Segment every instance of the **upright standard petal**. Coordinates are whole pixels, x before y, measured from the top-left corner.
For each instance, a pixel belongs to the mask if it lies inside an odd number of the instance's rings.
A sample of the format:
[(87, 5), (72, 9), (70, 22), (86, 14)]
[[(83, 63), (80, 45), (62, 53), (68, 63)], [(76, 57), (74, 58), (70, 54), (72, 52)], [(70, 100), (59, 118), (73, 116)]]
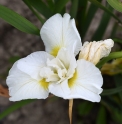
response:
[(103, 83), (102, 75), (101, 74), (99, 70), (99, 69), (96, 68), (95, 65), (90, 62), (89, 62), (85, 60), (82, 59), (77, 61), (77, 67), (73, 77), (70, 80), (69, 78), (68, 84), (70, 88), (71, 92), (68, 96), (65, 96), (65, 99), (72, 99), (79, 98), (87, 100), (94, 102), (99, 102), (100, 100), (100, 95), (99, 95), (102, 91), (101, 87)]
[(12, 101), (17, 101), (25, 99), (35, 99), (35, 98), (39, 99), (43, 99), (47, 98), (49, 93), (48, 90), (48, 86), (49, 84), (42, 79), (40, 77), (40, 80), (33, 79), (31, 76), (26, 73), (25, 73), (18, 69), (17, 64), (18, 66), (18, 62), (16, 62), (11, 69), (9, 73), (9, 76), (7, 78), (7, 84), (9, 88), (9, 93), (11, 102)]
[(45, 45), (46, 49), (47, 52), (55, 56), (56, 56), (60, 48), (64, 47), (68, 49), (74, 49), (74, 53), (75, 55), (78, 54), (78, 53), (80, 49), (82, 44), (81, 43), (81, 39), (79, 34), (76, 28), (74, 19), (71, 20), (70, 17), (70, 15), (66, 13), (66, 15), (65, 13), (62, 19), (62, 16), (59, 14), (57, 14), (48, 19), (42, 27), (41, 31), (40, 32), (41, 37)]

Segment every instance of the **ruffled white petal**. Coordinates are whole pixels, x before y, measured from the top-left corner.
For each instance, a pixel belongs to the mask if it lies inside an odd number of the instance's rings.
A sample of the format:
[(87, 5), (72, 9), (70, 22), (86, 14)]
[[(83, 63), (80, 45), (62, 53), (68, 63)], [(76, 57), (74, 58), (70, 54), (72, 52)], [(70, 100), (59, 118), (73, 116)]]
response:
[(59, 50), (57, 57), (63, 64), (67, 70), (66, 78), (67, 76), (68, 78), (72, 77), (74, 72), (77, 65), (75, 57), (71, 48), (71, 50), (68, 49), (68, 50), (64, 48), (63, 48)]
[(45, 52), (41, 51), (37, 52), (35, 52), (22, 59), (18, 60), (17, 64), (17, 68), (21, 70), (23, 72), (24, 72), (29, 75), (33, 78), (35, 79), (39, 79), (40, 75), (39, 75), (41, 68), (44, 68), (42, 67), (46, 66), (47, 59), (51, 59), (50, 60), (54, 58), (53, 56)]
[(9, 76), (7, 78), (7, 84), (9, 88), (9, 95), (11, 96), (10, 99), (12, 101), (17, 101), (25, 99), (35, 99), (35, 98), (39, 99), (43, 99), (47, 98), (49, 93), (47, 88), (46, 90), (41, 84), (39, 80), (36, 80), (34, 79), (29, 75), (19, 70), (17, 67), (18, 62), (16, 62), (11, 69), (9, 73)]
[(65, 98), (65, 95), (66, 97), (69, 93), (70, 95), (70, 89), (68, 85), (68, 81), (67, 83), (68, 80), (66, 80), (60, 83), (51, 83), (49, 86), (49, 92), (55, 95), (56, 96), (60, 97)]
[(48, 19), (44, 25), (43, 25), (41, 30), (40, 33), (42, 39), (45, 45), (46, 49), (47, 52), (55, 56), (56, 56), (60, 48), (65, 47), (68, 49), (74, 49), (75, 56), (77, 53), (78, 55), (78, 53), (80, 49), (82, 44), (81, 43), (80, 35), (79, 34), (76, 28), (74, 19), (71, 20), (70, 17), (70, 15), (66, 13), (63, 17), (59, 14), (57, 14)]
[(46, 79), (47, 82), (57, 82), (59, 79), (58, 75), (54, 73), (52, 69), (48, 67), (43, 67), (40, 72), (40, 76)]
[(68, 83), (71, 83), (70, 87), (71, 91), (70, 95), (66, 96), (65, 99), (69, 99), (80, 98), (94, 102), (99, 102), (100, 100), (101, 99), (99, 94), (102, 92), (101, 85), (102, 87), (103, 81), (102, 76), (99, 70), (99, 69), (96, 68), (95, 65), (85, 60), (82, 59), (77, 61), (76, 75), (75, 75), (74, 79), (72, 79), (73, 82), (68, 81), (70, 82)]

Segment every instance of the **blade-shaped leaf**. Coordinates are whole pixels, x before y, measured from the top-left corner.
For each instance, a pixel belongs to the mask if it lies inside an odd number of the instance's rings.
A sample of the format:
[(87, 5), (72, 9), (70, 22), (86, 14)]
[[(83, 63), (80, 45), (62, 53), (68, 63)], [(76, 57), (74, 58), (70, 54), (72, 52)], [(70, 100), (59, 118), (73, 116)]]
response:
[(77, 17), (76, 17), (78, 21), (78, 29), (81, 36), (82, 36), (83, 28), (86, 18), (87, 2), (89, 1), (85, 0), (80, 0), (78, 4), (78, 8)]
[(77, 14), (78, 6), (78, 4), (79, 0), (72, 0), (72, 6), (71, 4), (70, 14), (72, 18), (75, 18)]
[(32, 34), (39, 35), (39, 29), (26, 19), (15, 12), (6, 7), (5, 7), (1, 5), (0, 6), (0, 18), (1, 18), (16, 28), (21, 31), (27, 33)]
[(116, 38), (113, 39), (114, 41), (115, 42), (122, 44), (122, 39)]
[(53, 13), (54, 11), (55, 5), (53, 0), (47, 0), (47, 3), (50, 9), (50, 11), (51, 9)]
[(78, 107), (78, 111), (81, 116), (84, 116), (88, 114), (88, 112), (89, 114), (92, 109), (94, 105), (95, 104), (85, 101), (81, 103), (80, 103)]
[(107, 120), (106, 115), (105, 107), (101, 106), (100, 107), (96, 121), (96, 124), (107, 124)]
[[(119, 75), (115, 75), (114, 78), (116, 85), (118, 88), (121, 87), (122, 87), (122, 74), (117, 74)], [(122, 90), (120, 93), (119, 91), (119, 96), (121, 100), (122, 103)]]
[[(91, 3), (91, 4), (86, 15), (86, 19), (83, 27), (82, 37), (83, 39), (87, 31), (94, 16), (98, 8), (98, 7)], [(103, 0), (98, 0), (100, 2)]]
[(8, 61), (13, 64), (22, 57), (17, 56), (13, 56), (11, 57), (10, 57)]
[(28, 0), (33, 7), (45, 17), (48, 18), (51, 16), (53, 15), (51, 14), (53, 14), (49, 8), (50, 7), (45, 4), (47, 3), (45, 3), (41, 0), (35, 0), (37, 1), (32, 0)]
[(70, 0), (58, 0), (55, 2), (55, 6), (54, 13), (60, 13), (62, 10), (66, 5), (66, 3)]
[(114, 14), (108, 9), (101, 4), (101, 3), (96, 0), (89, 0), (90, 2), (102, 9), (109, 14), (114, 18), (120, 23), (122, 24), (122, 21)]
[(15, 103), (11, 106), (5, 110), (1, 113), (0, 114), (0, 120), (1, 120), (8, 115), (14, 111), (25, 105), (26, 105), (36, 100), (22, 100), (24, 101), (17, 102)]
[[(110, 35), (111, 38), (114, 38), (116, 34), (118, 28), (118, 24), (115, 22)], [(115, 40), (114, 39), (114, 41), (115, 41)]]
[(117, 124), (122, 124), (122, 109), (119, 111), (115, 109), (117, 108), (112, 108), (112, 111), (114, 111), (111, 115), (113, 119), (114, 120), (115, 120)]
[[(101, 40), (105, 32), (111, 17), (108, 13), (104, 12), (104, 13), (101, 20), (99, 25), (97, 29), (92, 37), (91, 41), (92, 39), (92, 41), (97, 40), (95, 41)], [(113, 9), (112, 7), (108, 5), (107, 9), (108, 8), (112, 13)]]
[(107, 0), (108, 3), (115, 9), (120, 12), (122, 12), (122, 1), (118, 0)]
[(99, 68), (101, 68), (103, 64), (104, 64), (110, 60), (118, 58), (122, 58), (122, 52), (112, 52), (114, 53), (110, 53), (109, 56), (103, 58), (96, 66)]
[[(113, 113), (112, 108), (116, 108), (114, 109), (121, 111), (122, 109), (122, 105), (121, 107), (119, 102), (118, 104), (118, 100), (113, 97), (103, 96), (101, 102), (104, 106), (106, 104), (108, 109), (111, 110), (109, 111)], [(104, 105), (104, 103), (105, 103), (105, 104)]]
[(28, 0), (23, 0), (23, 1), (29, 8), (40, 21), (42, 24), (45, 22), (43, 18), (35, 11)]
[(104, 90), (103, 91), (101, 95), (112, 95), (117, 93), (122, 92), (122, 86), (118, 86), (120, 87), (110, 89)]
[(118, 100), (114, 99), (112, 98), (114, 97), (102, 97), (101, 103), (108, 109), (111, 116), (116, 122), (119, 122), (116, 124), (121, 124), (122, 122), (122, 108), (121, 104), (118, 103)]

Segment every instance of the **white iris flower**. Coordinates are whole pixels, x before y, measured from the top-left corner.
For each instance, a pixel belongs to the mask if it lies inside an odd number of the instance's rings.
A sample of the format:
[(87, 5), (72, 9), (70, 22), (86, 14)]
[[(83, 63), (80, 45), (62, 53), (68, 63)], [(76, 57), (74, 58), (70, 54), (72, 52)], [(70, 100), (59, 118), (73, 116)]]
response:
[(9, 75), (7, 78), (7, 84), (9, 88), (9, 93), (11, 102), (12, 101), (17, 101), (25, 99), (44, 99), (48, 97), (49, 93), (51, 93), (55, 95), (56, 96), (61, 97), (65, 99), (72, 99), (79, 98), (87, 100), (94, 102), (99, 102), (100, 100), (100, 95), (99, 95), (102, 91), (101, 87), (103, 83), (103, 81), (101, 73), (98, 68), (96, 68), (94, 64), (90, 62), (83, 59), (77, 60), (76, 62), (75, 55), (77, 55), (80, 50), (82, 45), (80, 36), (76, 28), (74, 19), (71, 20), (69, 14), (64, 14), (63, 18), (60, 14), (56, 14), (46, 21), (46, 22), (43, 26), (40, 32), (41, 36), (42, 39), (45, 45), (46, 51), (46, 52), (43, 51), (35, 52), (29, 55), (28, 56), (17, 61), (10, 70)]

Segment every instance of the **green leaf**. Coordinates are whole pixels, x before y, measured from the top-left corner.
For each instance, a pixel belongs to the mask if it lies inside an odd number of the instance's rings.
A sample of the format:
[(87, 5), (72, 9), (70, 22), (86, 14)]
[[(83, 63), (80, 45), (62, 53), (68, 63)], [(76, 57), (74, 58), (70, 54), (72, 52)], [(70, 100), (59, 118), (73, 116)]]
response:
[(83, 27), (85, 22), (86, 16), (87, 4), (88, 6), (87, 2), (89, 1), (85, 0), (80, 0), (78, 4), (78, 10), (77, 14), (78, 28), (79, 32), (82, 37)]
[(110, 60), (120, 58), (122, 58), (122, 52), (112, 52), (114, 53), (110, 53), (109, 56), (103, 58), (96, 66), (99, 68), (101, 68), (104, 64)]
[(19, 30), (23, 32), (31, 34), (40, 35), (39, 32), (41, 31), (39, 29), (26, 19), (15, 12), (6, 7), (5, 7), (1, 5), (0, 6), (0, 18), (1, 18), (7, 22), (11, 25), (18, 29)]
[(55, 3), (54, 15), (56, 13), (60, 13), (62, 10), (66, 5), (66, 3), (70, 0), (57, 0)]
[(107, 124), (107, 121), (106, 116), (107, 118), (105, 108), (102, 106), (100, 106), (100, 111), (99, 109), (98, 115), (96, 120), (96, 124)]
[(101, 3), (96, 0), (88, 0), (95, 5), (103, 10), (109, 14), (114, 18), (120, 23), (122, 24), (122, 21), (114, 14), (108, 9), (101, 4)]
[[(113, 108), (120, 111), (122, 110), (122, 107), (120, 103), (118, 103), (118, 101), (113, 97), (108, 96), (110, 97), (106, 96), (103, 96), (105, 97), (102, 97), (101, 103), (107, 107), (108, 110), (113, 113), (113, 111), (111, 109)], [(106, 105), (107, 105), (108, 106), (106, 106)]]
[(113, 109), (112, 107), (112, 109), (113, 113), (111, 115), (113, 119), (114, 120), (118, 123), (116, 124), (122, 124), (122, 110), (120, 111), (116, 110), (116, 108)]
[(9, 58), (9, 62), (13, 64), (15, 62), (21, 58), (18, 56), (13, 56)]
[(112, 95), (117, 93), (122, 92), (122, 86), (118, 86), (120, 87), (109, 89), (106, 90), (104, 89), (101, 95)]
[(72, 0), (72, 6), (71, 4), (70, 14), (72, 18), (75, 18), (77, 14), (78, 6), (78, 4), (79, 0)]
[(122, 108), (121, 104), (120, 104), (116, 101), (117, 100), (112, 97), (102, 97), (101, 103), (108, 109), (110, 114), (108, 115), (112, 115), (111, 116), (113, 119), (114, 120), (118, 122), (120, 123), (118, 124), (121, 124), (122, 122)]
[(122, 44), (122, 39), (116, 38), (114, 38), (113, 41), (118, 43)]
[(88, 115), (93, 107), (94, 104), (86, 101), (82, 102), (78, 107), (78, 111), (81, 116), (83, 116)]
[(50, 18), (48, 17), (52, 16), (53, 13), (51, 11), (49, 7), (50, 6), (45, 5), (47, 4), (45, 3), (41, 0), (36, 0), (36, 2), (33, 0), (28, 0), (33, 7), (44, 16), (47, 18)]
[(42, 24), (46, 21), (33, 9), (33, 8), (28, 0), (23, 0), (23, 1), (29, 8), (40, 21)]
[[(87, 31), (94, 16), (98, 8), (98, 7), (91, 3), (90, 7), (89, 8), (87, 13), (85, 22), (83, 28), (82, 37), (83, 39)], [(103, 0), (98, 0), (100, 2)]]
[(47, 0), (47, 3), (50, 9), (50, 11), (51, 9), (53, 13), (54, 11), (54, 6), (55, 8), (54, 1), (52, 0)]
[[(117, 74), (119, 75), (115, 75), (114, 78), (116, 85), (118, 88), (121, 87), (122, 87), (122, 74)], [(119, 96), (122, 103), (122, 90), (120, 93), (119, 91)]]
[(110, 35), (111, 38), (114, 38), (116, 34), (118, 26), (118, 23), (115, 22), (113, 27), (112, 30), (112, 31)]
[(107, 0), (108, 3), (115, 9), (120, 12), (122, 12), (122, 1), (120, 0)]
[[(108, 13), (104, 12), (104, 13), (101, 20), (99, 25), (97, 29), (92, 37), (91, 41), (92, 39), (92, 41), (96, 40), (97, 41), (101, 40), (105, 32), (107, 27), (108, 27), (108, 23), (109, 23), (111, 17)], [(112, 7), (108, 5), (108, 8), (112, 13), (113, 9)]]
[(30, 100), (25, 100), (18, 102), (15, 103), (11, 106), (5, 110), (1, 113), (0, 114), (0, 120), (1, 120), (8, 115), (14, 111), (22, 107), (23, 106), (28, 104), (36, 100), (32, 99)]

